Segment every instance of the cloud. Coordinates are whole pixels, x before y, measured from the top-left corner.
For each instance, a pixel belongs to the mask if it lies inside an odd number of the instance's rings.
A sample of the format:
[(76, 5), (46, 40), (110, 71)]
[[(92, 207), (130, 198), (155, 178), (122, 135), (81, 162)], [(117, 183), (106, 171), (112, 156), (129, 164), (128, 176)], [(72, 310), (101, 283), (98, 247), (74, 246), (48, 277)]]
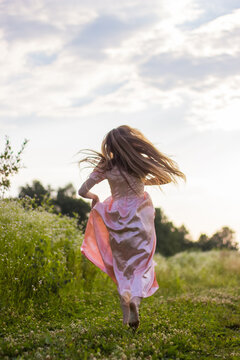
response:
[(1, 26), (3, 30), (4, 38), (7, 42), (9, 42), (21, 40), (28, 41), (28, 40), (47, 37), (57, 33), (59, 31), (53, 25), (42, 21), (34, 21), (24, 18), (22, 18), (16, 15), (7, 15), (5, 14), (0, 17)]
[(149, 79), (152, 79), (152, 83), (162, 88), (171, 88), (185, 85), (185, 86), (193, 84), (194, 85), (198, 82), (202, 83), (206, 78), (210, 77), (225, 78), (233, 76), (240, 73), (240, 53), (236, 56), (224, 55), (204, 57), (184, 56), (184, 54), (177, 56), (173, 53), (168, 53), (164, 54), (160, 54), (151, 58), (145, 63), (140, 66), (140, 75)]
[[(209, 126), (218, 126), (224, 128), (224, 117), (231, 113), (234, 119), (238, 108), (239, 82), (239, 49), (238, 40), (240, 29), (240, 9), (236, 9), (237, 3), (233, 1), (214, 0), (210, 3), (205, 1), (185, 0), (178, 2), (174, 0), (162, 1), (148, 0), (114, 2), (110, 1), (83, 0), (79, 3), (73, 0), (48, 2), (43, 0), (29, 2), (12, 0), (3, 2), (1, 15), (2, 20), (0, 33), (2, 40), (0, 47), (2, 58), (0, 62), (3, 80), (0, 92), (0, 116), (20, 124), (25, 119), (49, 119), (58, 121), (67, 117), (77, 119), (94, 115), (113, 113), (131, 113), (146, 110), (155, 106), (167, 111), (184, 105), (186, 109), (179, 121), (187, 120), (199, 129)], [(234, 120), (231, 126), (236, 127)]]
[(183, 30), (192, 30), (197, 28), (220, 17), (230, 13), (237, 9), (239, 9), (239, 0), (214, 0), (210, 1), (206, 0), (195, 0), (195, 5), (198, 10), (199, 10), (199, 14), (198, 18), (193, 20), (189, 20), (179, 25), (179, 28)]
[(28, 53), (27, 57), (27, 61), (30, 66), (43, 66), (51, 64), (57, 59), (57, 54), (49, 54), (42, 52), (34, 52), (32, 53)]
[(132, 36), (135, 32), (142, 28), (153, 24), (156, 20), (156, 16), (154, 14), (150, 17), (145, 16), (143, 17), (133, 17), (129, 22), (114, 15), (103, 15), (98, 17), (83, 27), (66, 46), (67, 50), (69, 48), (75, 52), (77, 51), (81, 57), (89, 57), (94, 59), (98, 59), (101, 57), (107, 57), (107, 54), (104, 54), (104, 50), (108, 48), (119, 47), (121, 46), (121, 42), (125, 39)]

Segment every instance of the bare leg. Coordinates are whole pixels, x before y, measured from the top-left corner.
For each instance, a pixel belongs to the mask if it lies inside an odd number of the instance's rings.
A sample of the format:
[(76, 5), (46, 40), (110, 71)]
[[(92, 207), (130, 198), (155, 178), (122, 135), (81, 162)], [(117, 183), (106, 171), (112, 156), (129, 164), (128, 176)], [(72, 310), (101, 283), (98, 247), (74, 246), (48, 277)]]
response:
[(131, 326), (135, 331), (139, 326), (140, 322), (139, 317), (139, 309), (140, 303), (142, 299), (143, 298), (139, 297), (135, 296), (135, 298), (134, 296), (130, 302), (130, 311), (129, 322), (129, 326)]
[(131, 294), (129, 292), (125, 292), (122, 296), (120, 294), (120, 303), (123, 315), (123, 325), (128, 325), (130, 313), (130, 298)]

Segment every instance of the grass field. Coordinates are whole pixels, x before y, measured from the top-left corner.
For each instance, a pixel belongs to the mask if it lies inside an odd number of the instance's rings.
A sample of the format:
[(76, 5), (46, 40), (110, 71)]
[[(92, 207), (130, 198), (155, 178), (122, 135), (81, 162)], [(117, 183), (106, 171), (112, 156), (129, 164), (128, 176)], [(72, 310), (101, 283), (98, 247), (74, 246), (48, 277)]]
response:
[(240, 360), (240, 254), (234, 251), (184, 252), (167, 259), (155, 253), (157, 279), (160, 287), (154, 295), (143, 300), (140, 307), (140, 326), (136, 333), (122, 325), (122, 316), (116, 286), (108, 276), (82, 256), (80, 252), (82, 236), (74, 220), (37, 210), (25, 209), (17, 202), (5, 200), (0, 202), (0, 304), (1, 308), (0, 327), (0, 359), (165, 359), (231, 359)]

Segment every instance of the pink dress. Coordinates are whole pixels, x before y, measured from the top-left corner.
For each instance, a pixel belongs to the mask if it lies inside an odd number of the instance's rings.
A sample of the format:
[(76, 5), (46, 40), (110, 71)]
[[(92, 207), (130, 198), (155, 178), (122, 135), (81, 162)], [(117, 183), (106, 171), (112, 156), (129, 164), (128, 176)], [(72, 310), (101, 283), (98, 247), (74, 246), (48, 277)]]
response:
[(156, 246), (156, 237), (154, 223), (155, 211), (149, 194), (144, 189), (144, 183), (139, 179), (125, 172), (124, 173), (135, 192), (131, 188), (121, 174), (116, 166), (103, 174), (95, 170), (91, 173), (89, 178), (92, 180), (91, 187), (104, 179), (108, 180), (111, 190), (111, 196), (102, 202), (98, 202), (91, 211), (89, 217), (83, 241), (81, 248), (81, 252), (94, 264), (111, 277), (117, 286), (118, 294), (123, 295), (126, 291), (130, 292), (131, 298), (137, 296), (145, 298), (151, 296), (159, 287), (156, 278), (154, 266), (157, 265), (153, 258)]

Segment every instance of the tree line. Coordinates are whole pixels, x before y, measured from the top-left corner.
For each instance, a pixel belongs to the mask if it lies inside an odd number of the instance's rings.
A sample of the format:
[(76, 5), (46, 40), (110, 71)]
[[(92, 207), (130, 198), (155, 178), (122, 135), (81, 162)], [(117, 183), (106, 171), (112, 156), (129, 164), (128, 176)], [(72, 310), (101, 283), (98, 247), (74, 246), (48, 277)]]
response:
[[(156, 251), (165, 256), (171, 256), (179, 252), (187, 250), (192, 250), (207, 251), (213, 249), (223, 249), (238, 250), (237, 242), (234, 239), (234, 231), (226, 226), (221, 229), (209, 237), (205, 234), (201, 234), (198, 240), (196, 241), (191, 240), (189, 232), (184, 225), (177, 227), (166, 216), (161, 208), (155, 208), (155, 219), (154, 221), (157, 240)], [(71, 183), (67, 184), (66, 186), (55, 191), (49, 185), (46, 190), (39, 180), (33, 180), (32, 185), (28, 185), (21, 187), (18, 197), (23, 198), (29, 197), (33, 199), (35, 206), (40, 206), (47, 203), (51, 210), (57, 214), (62, 214), (71, 217), (76, 217), (84, 232), (89, 213), (91, 209), (89, 204), (83, 200), (76, 197), (76, 191), (74, 187)]]
[(32, 207), (44, 206), (46, 210), (50, 210), (54, 213), (68, 216), (77, 218), (78, 224), (82, 226), (83, 229), (85, 229), (87, 219), (89, 213), (91, 209), (90, 205), (82, 199), (76, 198), (76, 191), (74, 187), (71, 183), (67, 184), (64, 188), (60, 188), (56, 191), (48, 185), (46, 189), (39, 180), (34, 180), (31, 185), (22, 186), (19, 191), (18, 198), (23, 199), (30, 198), (34, 201), (31, 202)]

